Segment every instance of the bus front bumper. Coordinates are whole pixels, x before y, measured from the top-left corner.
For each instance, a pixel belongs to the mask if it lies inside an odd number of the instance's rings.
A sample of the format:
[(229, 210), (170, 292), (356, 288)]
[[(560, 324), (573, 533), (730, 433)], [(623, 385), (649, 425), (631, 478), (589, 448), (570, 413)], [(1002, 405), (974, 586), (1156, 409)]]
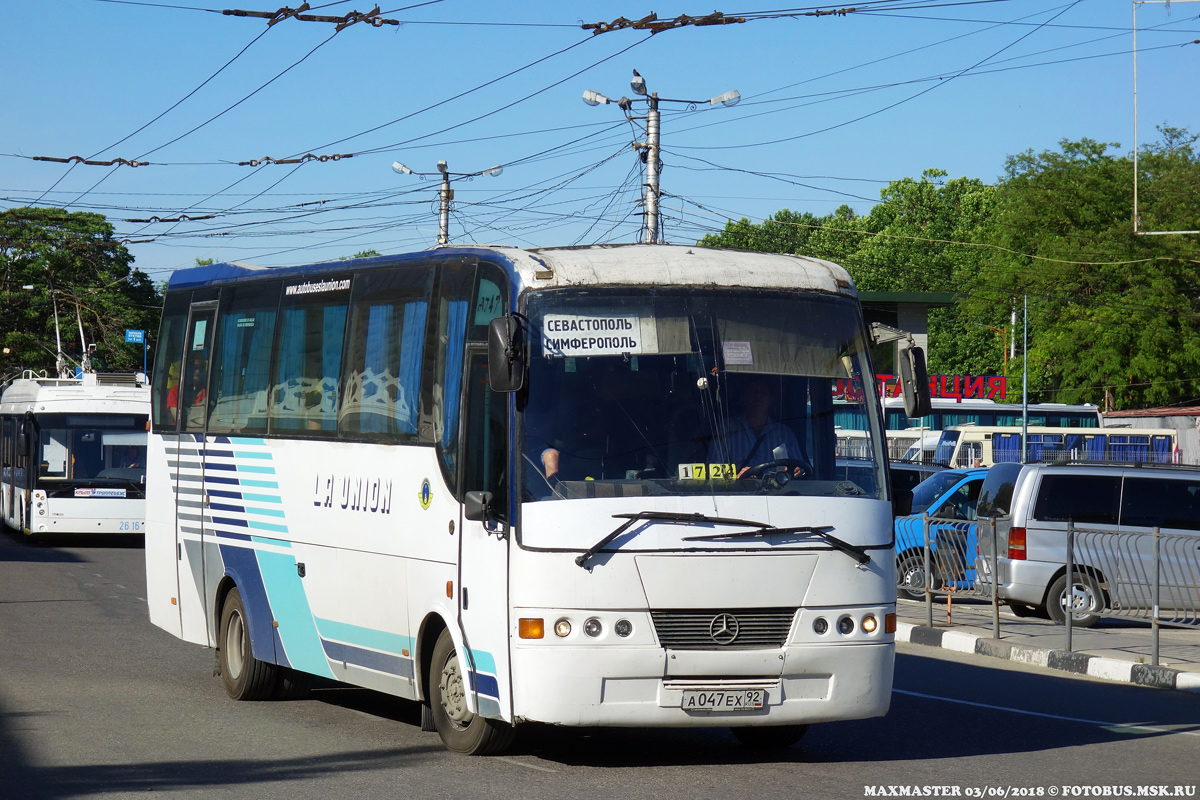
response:
[[(801, 644), (770, 650), (737, 651), (712, 654), (709, 670), (689, 670), (706, 674), (680, 674), (671, 661), (683, 658), (703, 665), (706, 656), (687, 651), (675, 652), (658, 647), (549, 647), (518, 644), (513, 649), (514, 715), (518, 721), (534, 721), (572, 726), (710, 727), (801, 724), (882, 716), (888, 711), (893, 679), (894, 642), (890, 640), (871, 643)], [(684, 708), (685, 697), (692, 702), (698, 693), (737, 692), (762, 689), (764, 702), (760, 709), (740, 711), (692, 710)]]

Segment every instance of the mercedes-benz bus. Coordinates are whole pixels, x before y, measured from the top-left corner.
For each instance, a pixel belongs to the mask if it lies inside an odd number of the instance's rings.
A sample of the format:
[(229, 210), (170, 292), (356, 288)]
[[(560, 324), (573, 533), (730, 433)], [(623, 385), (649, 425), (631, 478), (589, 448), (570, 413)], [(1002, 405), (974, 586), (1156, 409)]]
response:
[[(728, 727), (749, 745), (791, 744), (813, 723), (879, 716), (888, 710), (893, 670), (896, 581), (884, 429), (868, 354), (872, 342), (850, 277), (838, 265), (813, 259), (673, 246), (635, 245), (533, 250), (463, 247), (287, 268), (218, 264), (175, 271), (167, 288), (153, 390), (146, 559), (151, 621), (184, 640), (214, 648), (225, 691), (240, 700), (299, 695), (317, 675), (419, 701), (423, 724), (455, 752), (501, 752), (525, 722), (575, 726)], [(835, 387), (859, 385), (869, 445), (852, 477), (836, 460)]]

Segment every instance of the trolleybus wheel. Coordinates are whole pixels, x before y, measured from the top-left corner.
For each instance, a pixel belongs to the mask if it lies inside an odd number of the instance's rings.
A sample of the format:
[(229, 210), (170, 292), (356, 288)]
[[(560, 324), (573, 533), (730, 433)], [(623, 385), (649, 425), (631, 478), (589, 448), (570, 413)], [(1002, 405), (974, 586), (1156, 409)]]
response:
[(515, 735), (513, 727), (501, 721), (494, 721), (468, 711), (466, 694), (468, 683), (461, 669), (453, 641), (448, 630), (443, 630), (433, 650), (432, 667), (429, 683), (431, 712), (436, 729), (445, 746), (451, 751), (471, 755), (490, 755), (502, 753), (511, 743)]
[(757, 749), (779, 749), (788, 747), (794, 744), (804, 737), (808, 730), (809, 725), (785, 725), (777, 726), (735, 727), (730, 729), (734, 736), (745, 746)]
[(219, 630), (218, 644), (223, 685), (228, 695), (235, 700), (262, 700), (270, 698), (275, 690), (278, 677), (276, 666), (259, 660), (253, 656), (244, 606), (236, 586), (227, 595), (223, 606)]

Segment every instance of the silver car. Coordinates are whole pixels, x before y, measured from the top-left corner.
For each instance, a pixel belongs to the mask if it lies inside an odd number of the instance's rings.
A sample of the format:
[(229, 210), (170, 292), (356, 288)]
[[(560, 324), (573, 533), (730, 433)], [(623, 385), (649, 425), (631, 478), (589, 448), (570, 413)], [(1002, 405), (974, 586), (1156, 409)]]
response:
[[(1132, 604), (1150, 602), (1147, 587), (1130, 584), (1128, 544), (1118, 553), (1116, 543), (1140, 538), (1124, 534), (1149, 534), (1156, 526), (1163, 535), (1196, 537), (1200, 545), (1200, 469), (1159, 464), (1074, 464), (999, 465), (993, 468), (981, 492), (979, 517), (996, 516), (1002, 536), (997, 567), (999, 577), (998, 596), (1019, 616), (1040, 615), (1063, 624), (1068, 608), (1072, 608), (1072, 624), (1086, 628), (1095, 624), (1107, 608), (1129, 609)], [(1066, 569), (1068, 522), (1077, 529), (1072, 586), (1068, 592)], [(1180, 586), (1185, 605), (1200, 604), (1196, 586)], [(1145, 547), (1139, 555), (1135, 547), (1135, 559), (1146, 560)], [(1140, 581), (1144, 583), (1151, 570), (1142, 569)]]

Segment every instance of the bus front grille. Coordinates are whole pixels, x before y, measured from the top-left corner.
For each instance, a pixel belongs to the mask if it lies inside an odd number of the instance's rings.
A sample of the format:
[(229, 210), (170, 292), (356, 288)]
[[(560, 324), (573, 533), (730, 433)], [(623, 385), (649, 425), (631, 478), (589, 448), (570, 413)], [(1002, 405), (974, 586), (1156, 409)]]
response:
[(797, 610), (793, 608), (765, 609), (701, 610), (658, 610), (651, 613), (659, 643), (667, 649), (764, 649), (782, 647), (785, 643)]

